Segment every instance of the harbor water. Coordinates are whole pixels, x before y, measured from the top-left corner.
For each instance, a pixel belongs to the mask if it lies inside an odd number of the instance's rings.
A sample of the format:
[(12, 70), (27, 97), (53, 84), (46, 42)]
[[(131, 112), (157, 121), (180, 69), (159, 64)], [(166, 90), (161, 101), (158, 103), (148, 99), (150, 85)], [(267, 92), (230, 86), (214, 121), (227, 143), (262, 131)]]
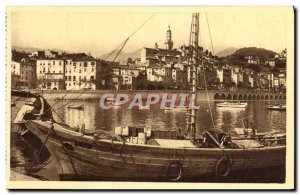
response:
[[(69, 104), (78, 105), (84, 103), (84, 109), (72, 109), (62, 106), (69, 102), (63, 101), (59, 102), (49, 101), (50, 105), (55, 104), (54, 108), (58, 114), (53, 113), (55, 120), (66, 123), (73, 127), (82, 127), (83, 124), (87, 130), (102, 130), (110, 132), (114, 131), (115, 127), (123, 125), (124, 126), (151, 127), (152, 130), (176, 131), (179, 129), (183, 132), (187, 126), (188, 112), (184, 111), (167, 111), (160, 109), (160, 104), (152, 105), (150, 109), (140, 110), (137, 106), (131, 110), (127, 109), (128, 105), (124, 105), (116, 109), (110, 109), (104, 110), (100, 108), (98, 101), (75, 101)], [(196, 111), (196, 126), (199, 133), (214, 126), (225, 131), (232, 130), (243, 127), (242, 121), (246, 117), (250, 119), (258, 133), (264, 132), (281, 131), (286, 131), (286, 111), (272, 111), (267, 109), (268, 105), (274, 103), (270, 101), (258, 101), (249, 101), (247, 108), (218, 108), (213, 100), (208, 103), (207, 101), (200, 102), (200, 109)], [(34, 152), (32, 148), (21, 139), (17, 132), (17, 128), (13, 126), (11, 134), (11, 166), (12, 170), (21, 173), (26, 173), (25, 168), (31, 164), (34, 158)], [(30, 176), (44, 180), (58, 180), (58, 177), (55, 173), (55, 164), (53, 161), (40, 171)], [(12, 119), (16, 115), (22, 103), (17, 103), (15, 107), (12, 107)], [(284, 182), (284, 176), (272, 176), (273, 182)], [(212, 114), (210, 114), (210, 109)]]

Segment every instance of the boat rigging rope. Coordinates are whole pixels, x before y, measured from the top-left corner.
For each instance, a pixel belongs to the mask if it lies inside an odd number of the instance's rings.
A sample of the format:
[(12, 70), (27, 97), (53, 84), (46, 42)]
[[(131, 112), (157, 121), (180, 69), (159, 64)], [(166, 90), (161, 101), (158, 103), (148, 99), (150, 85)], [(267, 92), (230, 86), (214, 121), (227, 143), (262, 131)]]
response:
[[(206, 78), (205, 69), (203, 66), (204, 79), (205, 87), (207, 98), (208, 105), (209, 107), (210, 115), (213, 126), (214, 130), (215, 128), (214, 120), (213, 116), (210, 102), (209, 97), (207, 86)], [(203, 58), (202, 60), (202, 66), (203, 64)]]
[(214, 49), (211, 35), (209, 23), (207, 13), (206, 14), (206, 18), (209, 32), (211, 45), (212, 49), (212, 53), (214, 56)]
[[(212, 110), (210, 102), (209, 97), (207, 86), (206, 76), (205, 71), (205, 69), (203, 61), (203, 55), (201, 55), (202, 60), (202, 64), (204, 77), (205, 91), (206, 89), (207, 100), (209, 108), (211, 120), (213, 125), (214, 130), (215, 128), (214, 119), (213, 117)], [(206, 15), (206, 17), (209, 31), (210, 39), (212, 48), (213, 56), (214, 54), (212, 42), (210, 31), (208, 20), (207, 16), (207, 12)]]
[(57, 110), (51, 109), (59, 118), (63, 123), (67, 125), (67, 124), (63, 119), (56, 111)]

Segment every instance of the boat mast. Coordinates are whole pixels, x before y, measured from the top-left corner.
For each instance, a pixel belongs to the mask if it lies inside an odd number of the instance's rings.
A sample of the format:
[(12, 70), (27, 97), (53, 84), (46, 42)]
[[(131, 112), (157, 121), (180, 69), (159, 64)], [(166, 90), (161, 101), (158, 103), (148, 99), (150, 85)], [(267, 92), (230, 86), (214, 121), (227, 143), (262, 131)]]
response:
[[(195, 102), (197, 101), (197, 75), (198, 57), (199, 43), (198, 45), (199, 33), (199, 13), (193, 13), (192, 16), (191, 30), (190, 34), (189, 47), (189, 61), (188, 59), (190, 70), (190, 78), (192, 91), (192, 95), (195, 97), (191, 99), (190, 105), (195, 106)], [(190, 109), (189, 125), (188, 129), (191, 134), (191, 141), (194, 142), (195, 138), (196, 130), (196, 126), (195, 121), (196, 123), (195, 109)]]

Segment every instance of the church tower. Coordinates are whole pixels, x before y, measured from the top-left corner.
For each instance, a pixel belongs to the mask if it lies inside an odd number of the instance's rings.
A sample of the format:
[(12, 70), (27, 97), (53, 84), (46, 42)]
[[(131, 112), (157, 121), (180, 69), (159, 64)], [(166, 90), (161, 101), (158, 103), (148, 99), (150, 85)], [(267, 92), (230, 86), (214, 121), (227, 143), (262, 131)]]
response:
[(171, 28), (170, 30), (170, 26), (168, 26), (169, 30), (168, 28), (166, 35), (166, 40), (165, 45), (166, 43), (166, 49), (168, 50), (172, 50), (173, 48), (172, 33)]

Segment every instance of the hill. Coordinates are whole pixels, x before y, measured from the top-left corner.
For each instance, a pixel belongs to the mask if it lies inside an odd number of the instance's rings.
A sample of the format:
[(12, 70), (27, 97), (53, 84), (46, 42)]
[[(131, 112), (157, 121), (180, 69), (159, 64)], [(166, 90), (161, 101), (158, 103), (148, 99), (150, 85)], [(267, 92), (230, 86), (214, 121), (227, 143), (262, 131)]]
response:
[[(38, 48), (34, 47), (24, 47), (16, 46), (12, 46), (12, 50), (14, 50), (23, 52), (24, 51), (26, 53), (31, 53), (36, 51), (47, 50), (48, 50), (48, 49)], [(53, 48), (50, 49), (49, 50), (55, 51), (60, 52), (64, 52), (63, 50), (59, 49), (51, 49)]]
[(230, 47), (228, 48), (227, 48), (216, 53), (215, 55), (219, 57), (225, 57), (229, 55), (231, 55), (237, 51), (239, 49), (234, 47)]
[(252, 47), (244, 47), (246, 48), (241, 48), (239, 49), (229, 56), (228, 57), (232, 59), (236, 59), (243, 60), (248, 56), (260, 57), (260, 58), (264, 59), (271, 58), (275, 56), (276, 52), (262, 48)]

